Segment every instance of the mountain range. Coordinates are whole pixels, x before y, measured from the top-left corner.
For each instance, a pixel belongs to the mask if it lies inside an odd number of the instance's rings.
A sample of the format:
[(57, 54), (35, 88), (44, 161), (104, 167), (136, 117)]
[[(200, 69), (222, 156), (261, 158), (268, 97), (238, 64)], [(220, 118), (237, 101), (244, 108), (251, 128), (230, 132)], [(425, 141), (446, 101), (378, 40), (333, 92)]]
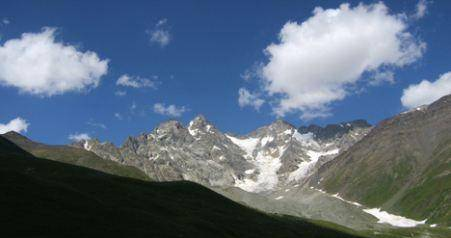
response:
[[(400, 237), (407, 235), (414, 237), (449, 237), (451, 221), (451, 99), (450, 94), (429, 105), (416, 108), (385, 120), (373, 126), (364, 120), (357, 120), (323, 126), (313, 125), (296, 127), (282, 120), (277, 120), (269, 125), (261, 127), (245, 135), (223, 133), (203, 116), (198, 116), (186, 125), (174, 120), (163, 122), (150, 132), (127, 138), (119, 148), (110, 142), (101, 142), (96, 139), (79, 141), (70, 145), (52, 146), (34, 142), (19, 134), (12, 132), (3, 135), (2, 154), (8, 158), (21, 157), (20, 175), (26, 176), (34, 174), (34, 167), (25, 163), (46, 159), (55, 161), (35, 162), (52, 164), (56, 170), (73, 170), (65, 165), (85, 167), (94, 184), (98, 182), (92, 174), (102, 174), (101, 180), (128, 178), (126, 184), (121, 184), (111, 195), (129, 194), (132, 188), (140, 189), (142, 193), (133, 198), (143, 202), (152, 201), (161, 208), (147, 207), (142, 211), (151, 214), (154, 209), (166, 209), (162, 202), (151, 197), (156, 195), (147, 191), (147, 186), (158, 189), (163, 193), (170, 188), (174, 196), (182, 196), (178, 199), (165, 197), (170, 202), (182, 202), (184, 197), (197, 196), (201, 199), (209, 197), (201, 203), (209, 208), (214, 204), (234, 204), (237, 215), (250, 207), (272, 214), (284, 214), (293, 216), (275, 217), (278, 229), (288, 229), (287, 233), (280, 233), (280, 237), (289, 237), (294, 234), (302, 235), (302, 231), (290, 226), (298, 222), (294, 216), (321, 222), (308, 225), (311, 229), (337, 229), (344, 233), (334, 233), (330, 237), (342, 237), (356, 235), (367, 237)], [(82, 196), (103, 201), (97, 193), (87, 192), (67, 176), (63, 177), (68, 189), (74, 186), (86, 192)], [(197, 214), (192, 209), (200, 204), (185, 204), (182, 213), (191, 216), (209, 216), (207, 210)], [(227, 237), (253, 237), (248, 234), (219, 229)], [(186, 186), (197, 194), (178, 194), (175, 190), (185, 191)], [(142, 209), (128, 198), (123, 199), (134, 209)], [(205, 229), (218, 229), (208, 226), (199, 228), (199, 234), (205, 235)], [(52, 180), (59, 180), (60, 174), (45, 170), (53, 175)], [(320, 232), (306, 237), (329, 237)], [(229, 219), (226, 209), (219, 212)], [(77, 180), (83, 180), (81, 174), (76, 174)], [(235, 222), (231, 219), (224, 222), (228, 224)], [(44, 177), (51, 175), (39, 174)]]

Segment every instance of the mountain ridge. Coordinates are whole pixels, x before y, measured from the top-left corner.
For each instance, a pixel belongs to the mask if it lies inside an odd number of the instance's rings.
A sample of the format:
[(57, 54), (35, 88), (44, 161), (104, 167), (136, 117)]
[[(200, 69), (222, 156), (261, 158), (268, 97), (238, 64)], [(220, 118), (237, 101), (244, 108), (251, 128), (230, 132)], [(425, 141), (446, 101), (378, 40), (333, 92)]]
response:
[(324, 164), (310, 180), (310, 185), (327, 191), (331, 193), (338, 193), (345, 198), (374, 207), (381, 207), (385, 210), (405, 215), (420, 220), (427, 218), (429, 223), (451, 224), (451, 200), (448, 195), (451, 189), (451, 95), (448, 95), (427, 106), (417, 108), (382, 121), (374, 127), (368, 135), (353, 145), (350, 149), (333, 160)]
[(293, 217), (266, 214), (236, 203), (200, 185), (188, 181), (158, 183), (107, 174), (100, 171), (51, 160), (35, 157), (4, 137), (0, 134), (0, 186), (2, 193), (0, 199), (2, 235), (9, 237), (29, 237), (38, 235), (44, 237), (248, 237), (313, 237), (324, 238), (335, 237), (345, 238), (358, 237), (353, 231), (335, 225), (305, 220)]
[[(346, 132), (339, 134), (326, 142), (317, 142), (310, 133), (300, 134), (294, 126), (287, 122), (279, 119), (268, 125), (263, 126), (245, 135), (236, 136), (230, 133), (222, 133), (202, 115), (198, 115), (185, 126), (180, 122), (173, 120), (164, 121), (157, 126), (149, 133), (143, 133), (136, 137), (130, 137), (118, 148), (109, 143), (101, 143), (96, 140), (81, 141), (78, 144), (102, 157), (140, 168), (152, 178), (158, 181), (189, 180), (209, 186), (239, 187), (248, 191), (261, 192), (275, 189), (282, 183), (290, 183), (312, 169), (314, 164), (308, 165), (307, 171), (296, 171), (303, 162), (313, 160), (317, 161), (321, 157), (329, 157), (348, 147), (369, 131), (370, 127), (357, 125)], [(350, 131), (360, 131), (350, 135)], [(299, 176), (289, 175), (296, 172)], [(336, 153), (331, 153), (332, 149)]]

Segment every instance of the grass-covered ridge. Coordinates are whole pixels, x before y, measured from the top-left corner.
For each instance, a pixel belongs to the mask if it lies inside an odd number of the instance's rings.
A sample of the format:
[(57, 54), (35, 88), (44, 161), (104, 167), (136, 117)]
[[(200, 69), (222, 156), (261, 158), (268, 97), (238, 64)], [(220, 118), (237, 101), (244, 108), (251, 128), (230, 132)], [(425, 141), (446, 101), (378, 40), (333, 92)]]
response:
[(24, 150), (37, 157), (61, 162), (71, 164), (96, 170), (115, 175), (145, 180), (149, 180), (148, 176), (142, 171), (135, 167), (131, 166), (122, 165), (114, 161), (103, 159), (92, 152), (83, 149), (65, 145), (48, 145), (36, 142), (31, 140), (26, 137), (15, 132), (9, 132), (3, 135), (3, 136)]
[(451, 94), (422, 109), (404, 113), (379, 123), (367, 136), (344, 152), (335, 159), (322, 166), (316, 177), (322, 179), (321, 183), (316, 180), (311, 180), (311, 185), (320, 187), (330, 193), (337, 193), (349, 200), (356, 201), (369, 207), (376, 207), (395, 214), (418, 220), (426, 220), (426, 224), (435, 224), (448, 228), (451, 224)]
[(265, 214), (236, 203), (202, 186), (189, 182), (172, 182), (158, 183), (116, 176), (81, 167), (50, 160), (37, 158), (0, 136), (0, 188), (2, 192), (0, 199), (0, 209), (2, 213), (0, 220), (2, 227), (1, 234), (6, 237), (322, 237), (326, 238), (343, 237), (357, 237), (352, 235), (293, 217)]

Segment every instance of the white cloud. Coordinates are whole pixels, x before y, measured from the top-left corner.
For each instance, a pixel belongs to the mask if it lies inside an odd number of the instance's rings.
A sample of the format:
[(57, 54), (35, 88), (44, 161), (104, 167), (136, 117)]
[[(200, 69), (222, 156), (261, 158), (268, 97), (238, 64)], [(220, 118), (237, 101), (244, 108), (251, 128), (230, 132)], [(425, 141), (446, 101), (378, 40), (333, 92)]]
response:
[(260, 78), (262, 74), (261, 70), (264, 65), (260, 63), (256, 63), (250, 68), (245, 70), (240, 76), (243, 80), (248, 81), (252, 80), (253, 79)]
[(69, 140), (80, 142), (78, 141), (89, 140), (92, 138), (86, 133), (77, 133), (69, 135)]
[(414, 108), (423, 105), (429, 104), (437, 100), (443, 96), (451, 94), (451, 72), (447, 72), (439, 77), (436, 81), (433, 82), (425, 80), (422, 81), (418, 84), (413, 84), (403, 90), (403, 94), (401, 98), (402, 105), (407, 108)]
[(373, 80), (370, 81), (370, 84), (374, 86), (376, 86), (384, 83), (387, 82), (391, 84), (395, 83), (394, 72), (389, 70), (385, 70), (387, 71), (375, 71), (373, 76)]
[(161, 19), (155, 26), (153, 30), (147, 31), (147, 32), (150, 36), (150, 41), (153, 43), (159, 44), (162, 48), (169, 44), (172, 38), (167, 25), (167, 19)]
[[(116, 85), (118, 85), (126, 87), (140, 88), (147, 87), (152, 88), (156, 88), (156, 83), (153, 81), (147, 78), (143, 78), (138, 76), (130, 76), (126, 74), (124, 74), (119, 77), (116, 83)], [(158, 76), (153, 76), (154, 79), (158, 78), (156, 77)]]
[(1, 124), (0, 122), (0, 134), (2, 134), (6, 133), (10, 131), (14, 131), (19, 133), (23, 132), (27, 132), (28, 127), (30, 124), (25, 120), (19, 117), (18, 117), (5, 124)]
[(176, 105), (171, 105), (165, 106), (165, 104), (161, 103), (155, 103), (153, 107), (155, 113), (157, 113), (163, 115), (174, 117), (180, 117), (183, 113), (187, 111), (187, 110), (184, 106), (180, 107), (174, 106)]
[(97, 122), (91, 119), (87, 122), (86, 123), (87, 125), (100, 128), (105, 129), (107, 129), (106, 125), (102, 123)]
[(10, 20), (6, 18), (3, 18), (1, 22), (1, 25), (5, 26), (10, 24)]
[(0, 47), (0, 84), (6, 86), (17, 87), (22, 92), (37, 95), (50, 96), (60, 94), (71, 91), (80, 91), (85, 89), (97, 87), (102, 76), (106, 74), (108, 69), (108, 60), (101, 60), (95, 52), (88, 51), (84, 52), (79, 51), (74, 46), (55, 41), (55, 28), (44, 28), (40, 33), (25, 33), (21, 35), (21, 38), (8, 40)]
[(361, 4), (351, 8), (349, 4), (343, 4), (337, 9), (323, 9), (318, 7), (313, 11), (313, 15), (302, 23), (288, 22), (284, 25), (279, 34), (280, 42), (269, 45), (265, 50), (270, 62), (263, 66), (261, 82), (267, 95), (276, 101), (273, 108), (275, 114), (283, 116), (287, 113), (301, 113), (301, 118), (309, 118), (328, 115), (331, 103), (343, 99), (354, 91), (348, 89), (354, 87), (365, 73), (373, 74), (383, 69), (400, 67), (410, 64), (422, 56), (426, 46), (407, 31), (408, 27), (406, 14), (390, 14), (389, 9), (380, 1), (379, 3), (369, 5)]
[(114, 117), (118, 119), (119, 120), (123, 120), (123, 116), (119, 113), (114, 113)]
[(125, 91), (119, 90), (115, 92), (116, 97), (117, 96), (121, 96), (119, 97), (127, 95), (127, 92)]
[(138, 105), (134, 102), (132, 102), (132, 105), (130, 107), (130, 111), (133, 112), (136, 110), (137, 106)]
[(427, 5), (430, 3), (426, 0), (419, 0), (417, 4), (416, 5), (416, 9), (414, 15), (413, 13), (413, 18), (417, 19), (421, 19), (422, 18), (426, 15), (427, 11)]
[(239, 96), (238, 98), (238, 102), (240, 107), (250, 106), (254, 108), (255, 110), (259, 110), (262, 105), (263, 105), (265, 101), (263, 99), (259, 98), (259, 95), (250, 92), (246, 89), (244, 88), (240, 88), (238, 92)]

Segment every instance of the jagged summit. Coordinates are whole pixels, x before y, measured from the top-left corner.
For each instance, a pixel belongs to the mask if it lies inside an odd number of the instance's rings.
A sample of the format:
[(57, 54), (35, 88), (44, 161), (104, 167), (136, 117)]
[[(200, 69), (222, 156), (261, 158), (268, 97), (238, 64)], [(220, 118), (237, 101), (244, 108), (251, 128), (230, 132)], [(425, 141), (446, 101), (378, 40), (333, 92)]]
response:
[(199, 114), (191, 121), (194, 123), (209, 123), (204, 115), (200, 114)]
[(209, 127), (213, 126), (203, 115), (199, 114), (194, 119), (189, 122), (188, 127), (191, 130), (196, 129), (200, 129), (204, 128), (208, 126)]
[(172, 129), (180, 129), (184, 128), (183, 124), (176, 120), (167, 120), (169, 121), (165, 121), (159, 124), (155, 129), (165, 130)]
[(274, 128), (281, 128), (286, 129), (291, 128), (295, 128), (295, 126), (294, 126), (288, 122), (284, 120), (280, 119), (278, 119), (276, 120), (268, 126)]

